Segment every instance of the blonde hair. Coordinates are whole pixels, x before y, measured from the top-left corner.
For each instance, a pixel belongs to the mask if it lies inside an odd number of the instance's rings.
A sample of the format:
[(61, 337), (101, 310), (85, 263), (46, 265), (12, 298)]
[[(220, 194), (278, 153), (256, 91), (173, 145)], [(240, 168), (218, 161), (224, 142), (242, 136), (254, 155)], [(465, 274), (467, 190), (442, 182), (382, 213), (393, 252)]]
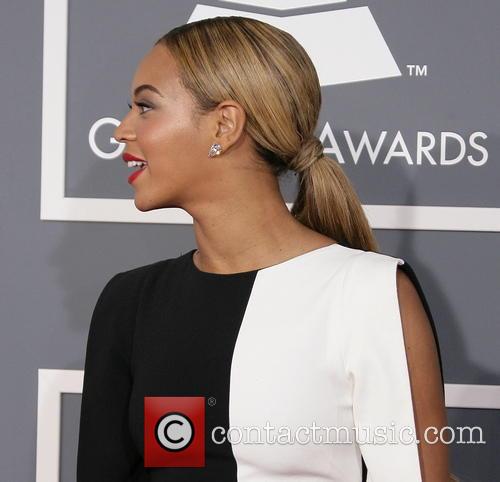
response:
[(290, 212), (299, 222), (347, 246), (368, 251), (378, 251), (377, 243), (354, 188), (338, 162), (323, 154), (323, 145), (314, 134), (321, 106), (321, 89), (315, 67), (305, 50), (290, 34), (267, 23), (255, 19), (237, 16), (206, 18), (176, 27), (157, 40), (155, 45), (161, 44), (167, 47), (178, 65), (181, 83), (191, 93), (196, 105), (196, 115), (207, 113), (228, 97), (239, 103), (245, 111), (247, 119), (245, 129), (252, 141), (257, 157), (267, 164), (277, 177), (291, 169), (298, 174), (299, 192)]

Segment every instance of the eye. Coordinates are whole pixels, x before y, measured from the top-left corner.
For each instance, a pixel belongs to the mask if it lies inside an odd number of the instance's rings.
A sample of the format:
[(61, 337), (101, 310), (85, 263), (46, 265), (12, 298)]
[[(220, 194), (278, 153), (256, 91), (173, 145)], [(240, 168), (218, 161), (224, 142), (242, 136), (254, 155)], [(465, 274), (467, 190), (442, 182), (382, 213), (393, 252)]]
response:
[[(148, 105), (142, 102), (134, 102), (137, 106), (146, 108), (151, 109), (152, 109), (151, 106)], [(132, 109), (132, 105), (129, 103), (127, 103), (129, 109)], [(147, 112), (148, 111), (144, 111), (140, 112), (140, 116), (141, 115)]]

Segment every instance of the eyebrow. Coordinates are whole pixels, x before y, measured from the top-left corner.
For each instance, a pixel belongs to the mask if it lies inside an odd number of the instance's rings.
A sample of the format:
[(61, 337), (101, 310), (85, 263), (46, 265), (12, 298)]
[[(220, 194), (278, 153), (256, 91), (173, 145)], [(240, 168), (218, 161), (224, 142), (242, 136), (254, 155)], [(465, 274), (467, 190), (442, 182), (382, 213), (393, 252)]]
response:
[(141, 92), (145, 90), (149, 90), (163, 97), (163, 95), (157, 88), (150, 84), (143, 84), (135, 88), (134, 93), (134, 97), (138, 96)]

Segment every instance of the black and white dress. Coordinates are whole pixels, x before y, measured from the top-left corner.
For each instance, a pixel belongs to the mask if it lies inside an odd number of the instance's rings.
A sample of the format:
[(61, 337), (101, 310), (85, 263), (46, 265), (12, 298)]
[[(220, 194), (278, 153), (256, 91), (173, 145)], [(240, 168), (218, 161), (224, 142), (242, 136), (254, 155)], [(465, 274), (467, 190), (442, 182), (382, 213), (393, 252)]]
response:
[[(431, 314), (413, 269), (402, 258), (333, 244), (303, 254), (269, 267), (239, 273), (219, 274), (200, 271), (193, 262), (194, 249), (178, 257), (160, 261), (116, 274), (107, 282), (94, 308), (87, 342), (77, 462), (77, 482), (187, 481), (240, 482), (422, 482), (417, 445), (410, 435), (415, 434), (415, 418), (397, 294), (396, 270), (399, 265), (410, 276), (420, 295), (436, 336)], [(145, 466), (145, 420), (145, 397), (171, 397), (205, 397), (204, 466)], [(212, 428), (265, 427), (274, 426), (277, 439), (243, 443), (213, 443)], [(325, 427), (344, 427), (333, 443), (316, 443), (306, 430), (315, 424), (326, 438)], [(288, 443), (277, 443), (278, 434), (288, 433)], [(386, 443), (379, 442), (383, 430)]]

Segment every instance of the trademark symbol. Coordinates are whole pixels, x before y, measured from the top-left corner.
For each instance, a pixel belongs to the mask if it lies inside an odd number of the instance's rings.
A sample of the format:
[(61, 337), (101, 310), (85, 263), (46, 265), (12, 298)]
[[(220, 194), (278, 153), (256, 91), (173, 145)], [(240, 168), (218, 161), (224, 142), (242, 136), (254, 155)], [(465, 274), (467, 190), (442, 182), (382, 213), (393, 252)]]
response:
[(414, 64), (407, 64), (406, 66), (408, 73), (409, 76), (414, 77), (426, 77), (427, 75), (427, 66), (426, 64), (422, 65)]

